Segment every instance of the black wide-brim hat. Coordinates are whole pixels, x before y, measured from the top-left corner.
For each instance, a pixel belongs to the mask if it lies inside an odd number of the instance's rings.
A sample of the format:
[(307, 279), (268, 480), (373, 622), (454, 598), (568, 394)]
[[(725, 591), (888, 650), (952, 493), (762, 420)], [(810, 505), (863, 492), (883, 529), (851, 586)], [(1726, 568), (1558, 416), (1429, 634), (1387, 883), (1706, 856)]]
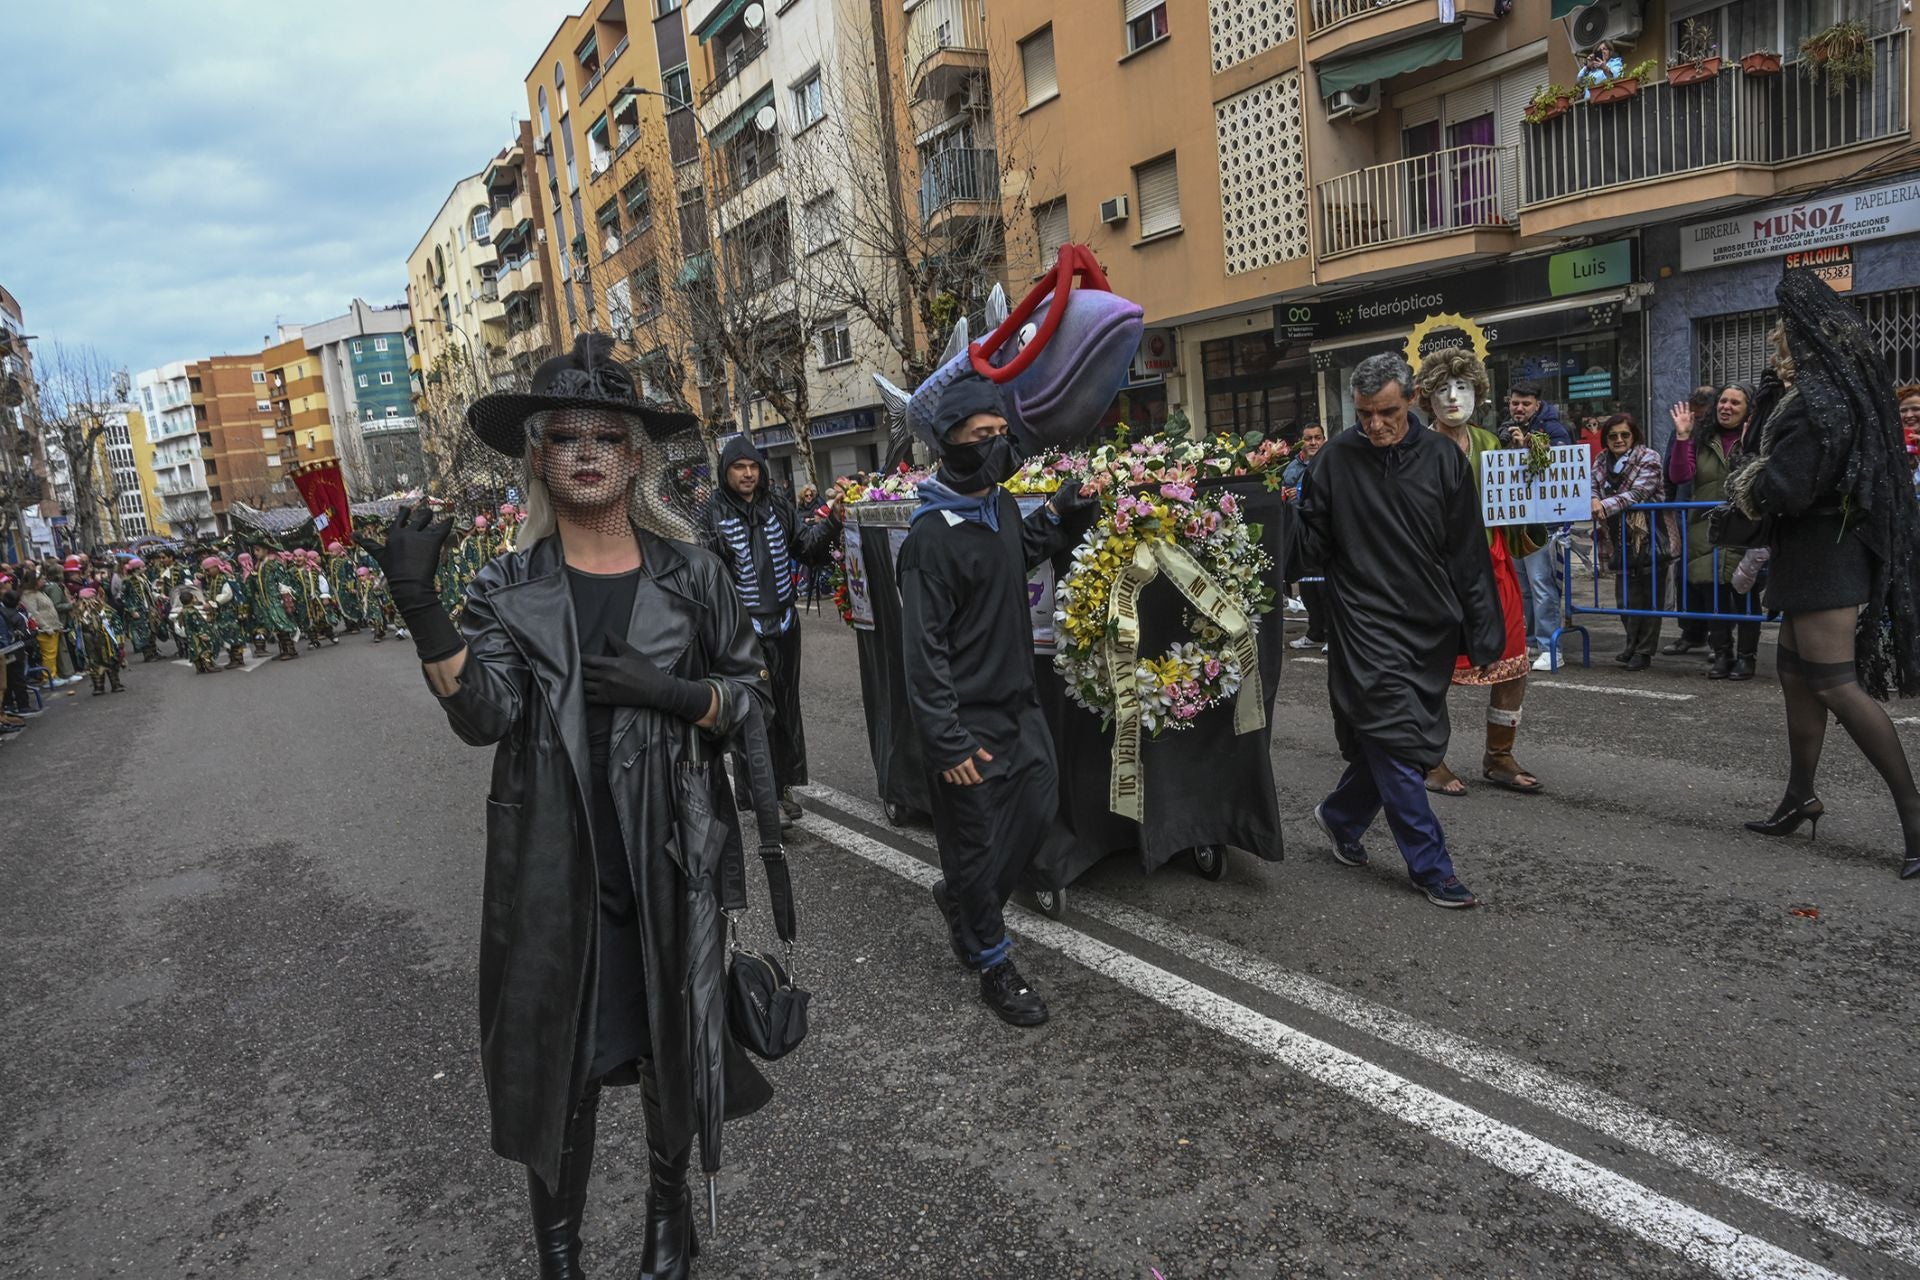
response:
[(509, 457), (522, 457), (527, 443), (525, 424), (530, 414), (573, 407), (615, 411), (638, 420), (650, 439), (662, 440), (697, 427), (696, 416), (640, 400), (630, 373), (613, 359), (614, 339), (603, 333), (580, 333), (570, 353), (544, 361), (534, 372), (529, 392), (493, 392), (472, 403), (465, 416), (469, 427), (486, 445)]

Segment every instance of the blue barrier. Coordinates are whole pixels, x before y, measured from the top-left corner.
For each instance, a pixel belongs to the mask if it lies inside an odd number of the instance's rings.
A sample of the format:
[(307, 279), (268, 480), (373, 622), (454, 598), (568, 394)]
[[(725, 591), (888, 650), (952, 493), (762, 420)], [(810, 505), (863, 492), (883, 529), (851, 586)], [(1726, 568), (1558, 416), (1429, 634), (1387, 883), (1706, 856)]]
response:
[[(1569, 621), (1582, 613), (1726, 623), (1766, 623), (1770, 618), (1758, 608), (1753, 590), (1743, 595), (1721, 581), (1722, 549), (1714, 547), (1711, 581), (1695, 588), (1679, 573), (1677, 609), (1640, 609), (1600, 604), (1602, 571), (1594, 564), (1592, 606), (1576, 602), (1571, 568), (1575, 551), (1569, 538), (1562, 543), (1562, 623), (1549, 638), (1550, 671), (1560, 669), (1561, 637), (1571, 630), (1580, 634), (1583, 666), (1591, 667), (1591, 637), (1586, 627)], [(1651, 502), (1636, 504), (1617, 516), (1620, 540), (1617, 568), (1604, 571), (1609, 581), (1637, 560), (1628, 551), (1626, 515), (1636, 512), (1652, 513), (1653, 525), (1644, 558), (1654, 600), (1661, 596), (1662, 579), (1676, 562), (1683, 567), (1690, 559), (1690, 527), (1684, 513), (1714, 509), (1721, 504), (1711, 501)], [(1664, 512), (1678, 512), (1678, 550), (1660, 554)], [(1719, 608), (1723, 597), (1731, 603), (1744, 603), (1744, 613), (1723, 613)], [(1699, 603), (1712, 606), (1706, 610), (1687, 607)]]

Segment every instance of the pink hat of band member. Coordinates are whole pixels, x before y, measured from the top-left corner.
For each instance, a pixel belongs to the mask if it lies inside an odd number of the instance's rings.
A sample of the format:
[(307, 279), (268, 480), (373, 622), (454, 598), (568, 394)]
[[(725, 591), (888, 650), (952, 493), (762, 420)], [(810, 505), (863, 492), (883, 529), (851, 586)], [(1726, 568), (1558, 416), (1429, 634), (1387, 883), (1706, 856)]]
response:
[(129, 570), (145, 568), (144, 561), (137, 556), (128, 558), (126, 566)]
[(486, 514), (483, 512), (475, 515), (473, 519), (473, 524), (475, 529), (484, 529), (488, 527), (489, 520)]
[(63, 572), (80, 572), (83, 568), (79, 555), (70, 555), (65, 558), (63, 565)]
[(90, 599), (95, 597), (98, 593), (91, 587), (81, 588), (78, 594), (80, 599)]
[(344, 551), (343, 544), (337, 540), (328, 543), (326, 547), (328, 554), (336, 554)]
[(365, 578), (371, 575), (371, 570), (365, 566), (358, 566), (355, 571), (358, 578)]

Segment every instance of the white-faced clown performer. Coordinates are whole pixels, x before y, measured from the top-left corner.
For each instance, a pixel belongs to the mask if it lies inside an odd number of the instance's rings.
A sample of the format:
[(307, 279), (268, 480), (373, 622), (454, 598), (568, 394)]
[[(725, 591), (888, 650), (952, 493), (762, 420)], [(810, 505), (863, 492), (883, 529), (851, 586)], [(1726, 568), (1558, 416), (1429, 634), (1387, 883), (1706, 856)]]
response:
[(1097, 512), (1098, 500), (1067, 485), (1024, 521), (1015, 498), (1000, 487), (1020, 466), (1000, 386), (968, 370), (936, 385), (934, 403), (906, 418), (921, 443), (939, 461), (934, 475), (917, 486), (920, 502), (898, 560), (905, 667), (911, 712), (930, 773), (930, 804), (944, 878), (933, 887), (957, 959), (979, 975), (981, 999), (1012, 1025), (1036, 1026), (1048, 1018), (1047, 1007), (1015, 968), (1003, 917), (1005, 903), (1047, 839), (1059, 805), (1053, 744), (1037, 695), (1027, 582), (1030, 570), (1080, 540)]
[[(1488, 528), (1486, 532), (1505, 637), (1501, 657), (1488, 665), (1476, 666), (1463, 654), (1457, 659), (1452, 684), (1489, 687), (1485, 749), (1481, 777), (1504, 788), (1525, 793), (1542, 789), (1539, 780), (1522, 768), (1513, 754), (1530, 670), (1518, 563), (1529, 551), (1545, 544), (1546, 530), (1540, 526)], [(1428, 354), (1415, 376), (1419, 403), (1428, 413), (1433, 430), (1453, 441), (1469, 459), (1477, 490), (1481, 483), (1484, 453), (1503, 447), (1494, 434), (1472, 423), (1474, 411), (1491, 394), (1486, 366), (1469, 350), (1448, 347)], [(1465, 785), (1443, 760), (1428, 773), (1428, 791), (1452, 797), (1465, 794)]]
[[(423, 662), (428, 684), (461, 740), (497, 748), (489, 797), (479, 984), (482, 1062), (497, 1153), (526, 1165), (542, 1280), (576, 1277), (601, 1086), (641, 1084), (651, 1168), (641, 1270), (649, 1277), (685, 1277), (697, 1247), (686, 1180), (692, 1141), (699, 1134), (708, 1173), (717, 1168), (718, 1108), (740, 1115), (767, 1101), (767, 1084), (726, 1046), (723, 997), (724, 921), (713, 904), (720, 857), (686, 837), (683, 774), (703, 775), (704, 742), (723, 738), (766, 703), (766, 676), (751, 627), (720, 561), (692, 543), (691, 523), (665, 503), (663, 438), (694, 426), (690, 418), (642, 403), (606, 336), (590, 333), (536, 371), (530, 393), (492, 393), (470, 406), (467, 425), (490, 447), (523, 461), (527, 511), (515, 545), (489, 560), (466, 589), (460, 629), (451, 624), (433, 585), (449, 526), (425, 508), (398, 513), (382, 544), (362, 543), (379, 562)], [(719, 770), (707, 766), (703, 790), (727, 841), (739, 841), (733, 805)], [(768, 868), (777, 910), (792, 911), (783, 862)]]

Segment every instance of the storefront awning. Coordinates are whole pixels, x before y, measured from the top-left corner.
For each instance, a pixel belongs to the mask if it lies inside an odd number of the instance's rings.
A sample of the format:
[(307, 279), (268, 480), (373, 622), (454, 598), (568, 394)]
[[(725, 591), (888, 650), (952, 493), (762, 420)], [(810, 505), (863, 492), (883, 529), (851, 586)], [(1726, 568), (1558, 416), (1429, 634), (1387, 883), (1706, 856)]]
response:
[(709, 135), (709, 144), (719, 144), (729, 142), (751, 123), (757, 113), (763, 108), (772, 104), (774, 93), (772, 84), (768, 86), (720, 124)]
[(1583, 7), (1592, 0), (1552, 0), (1551, 18), (1557, 20), (1567, 17), (1575, 10)]
[(750, 0), (730, 0), (721, 6), (694, 32), (701, 43), (705, 44), (719, 31), (735, 19), (746, 7)]
[(1463, 55), (1463, 26), (1453, 25), (1416, 38), (1349, 58), (1327, 63), (1318, 70), (1318, 91), (1323, 98), (1363, 85), (1384, 80), (1445, 61), (1460, 59)]

